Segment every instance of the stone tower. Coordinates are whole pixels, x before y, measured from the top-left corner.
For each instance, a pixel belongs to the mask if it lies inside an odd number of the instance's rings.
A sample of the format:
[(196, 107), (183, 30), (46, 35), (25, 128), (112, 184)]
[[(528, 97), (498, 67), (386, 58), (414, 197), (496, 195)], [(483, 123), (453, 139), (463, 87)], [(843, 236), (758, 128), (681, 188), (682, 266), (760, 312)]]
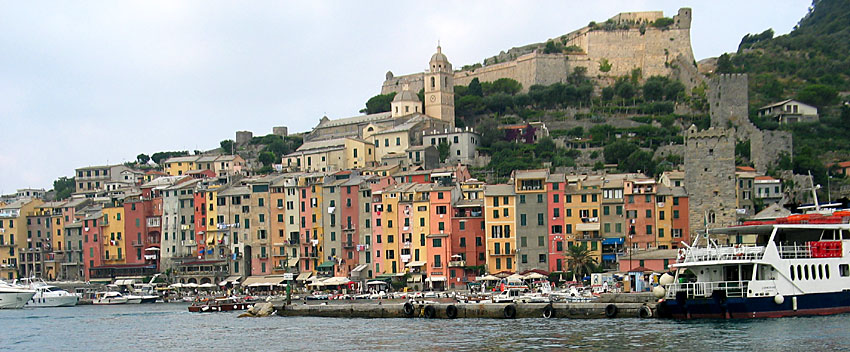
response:
[(441, 48), (438, 44), (436, 53), (430, 58), (429, 69), (425, 74), (425, 85), (424, 89), (425, 97), (425, 115), (447, 122), (454, 127), (455, 110), (454, 103), (454, 73), (451, 65), (446, 56), (441, 52)]
[(696, 235), (704, 233), (706, 217), (709, 228), (729, 226), (736, 223), (735, 152), (735, 130), (726, 128), (714, 127), (698, 132), (696, 126), (692, 125), (685, 133), (685, 185), (689, 198), (689, 219), (692, 238)]
[(712, 127), (717, 127), (728, 128), (730, 122), (738, 124), (744, 121), (748, 121), (748, 78), (746, 74), (721, 74), (709, 80), (708, 99), (710, 106), (710, 118)]

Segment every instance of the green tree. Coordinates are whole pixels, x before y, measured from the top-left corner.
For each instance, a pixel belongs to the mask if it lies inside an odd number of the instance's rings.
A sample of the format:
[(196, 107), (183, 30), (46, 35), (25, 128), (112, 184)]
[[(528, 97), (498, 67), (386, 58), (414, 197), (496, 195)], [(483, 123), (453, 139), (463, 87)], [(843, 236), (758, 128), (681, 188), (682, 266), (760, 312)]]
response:
[(157, 152), (152, 155), (151, 154), (151, 158), (156, 164), (160, 165), (162, 161), (167, 160), (168, 158), (181, 156), (185, 156), (189, 154), (188, 151), (166, 151), (164, 152)]
[(615, 91), (613, 87), (609, 86), (602, 88), (601, 92), (601, 96), (603, 101), (611, 101), (615, 95)]
[(725, 53), (718, 57), (716, 70), (714, 71), (717, 73), (731, 73), (735, 72), (735, 70), (730, 57), (729, 53)]
[(567, 255), (568, 259), (567, 262), (569, 267), (579, 277), (583, 277), (592, 272), (597, 261), (592, 257), (590, 252), (586, 246), (569, 246)]
[(62, 200), (68, 198), (75, 190), (75, 181), (73, 177), (69, 178), (63, 176), (53, 182), (53, 189), (55, 193), (55, 200)]
[(620, 164), (628, 158), (633, 153), (638, 150), (638, 146), (630, 142), (619, 140), (615, 142), (607, 145), (603, 150), (604, 157), (606, 163), (611, 164)]
[(635, 88), (633, 84), (629, 80), (621, 79), (615, 85), (615, 89), (618, 96), (624, 99), (630, 99), (634, 96), (635, 92)]
[(804, 87), (797, 95), (797, 99), (803, 102), (822, 108), (825, 106), (835, 103), (838, 99), (838, 94), (835, 88), (821, 84), (811, 84)]
[(271, 166), (278, 160), (273, 152), (261, 152), (258, 157), (258, 160), (266, 166)]
[(658, 76), (652, 76), (644, 83), (643, 88), (643, 95), (645, 100), (653, 101), (662, 100), (664, 96), (664, 91), (666, 78)]
[(471, 95), (481, 97), (483, 97), (483, 90), (478, 78), (476, 77), (471, 80), (468, 86), (466, 93), (467, 95)]
[(387, 112), (391, 110), (391, 103), (396, 94), (395, 91), (387, 94), (381, 94), (371, 97), (366, 103), (366, 108), (360, 111), (367, 114), (373, 114), (383, 112)]
[(437, 148), (439, 155), (440, 162), (444, 163), (449, 155), (450, 154), (450, 150), (451, 142), (442, 141), (438, 144)]
[(606, 73), (610, 71), (612, 68), (612, 66), (606, 58), (602, 58), (600, 61), (599, 66), (599, 71)]
[(235, 141), (228, 139), (227, 139), (225, 140), (220, 141), (220, 149), (221, 147), (223, 153), (227, 155), (233, 154)]
[(617, 166), (621, 171), (630, 172), (643, 172), (649, 176), (653, 176), (655, 169), (655, 164), (652, 159), (652, 155), (646, 151), (638, 149), (633, 152), (621, 163)]
[(143, 153), (138, 155), (137, 156), (137, 161), (139, 164), (146, 165), (150, 161), (151, 157)]

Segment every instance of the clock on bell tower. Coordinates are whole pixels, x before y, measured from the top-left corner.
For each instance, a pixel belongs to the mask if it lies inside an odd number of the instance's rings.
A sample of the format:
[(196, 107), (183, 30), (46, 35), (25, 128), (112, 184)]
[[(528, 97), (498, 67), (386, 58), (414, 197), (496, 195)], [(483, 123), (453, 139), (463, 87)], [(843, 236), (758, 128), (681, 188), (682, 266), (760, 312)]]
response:
[(426, 97), (425, 110), (426, 115), (446, 122), (453, 126), (455, 116), (453, 82), (454, 75), (451, 64), (446, 57), (441, 51), (441, 48), (438, 44), (436, 53), (431, 58), (429, 64), (429, 70), (425, 73), (424, 92)]

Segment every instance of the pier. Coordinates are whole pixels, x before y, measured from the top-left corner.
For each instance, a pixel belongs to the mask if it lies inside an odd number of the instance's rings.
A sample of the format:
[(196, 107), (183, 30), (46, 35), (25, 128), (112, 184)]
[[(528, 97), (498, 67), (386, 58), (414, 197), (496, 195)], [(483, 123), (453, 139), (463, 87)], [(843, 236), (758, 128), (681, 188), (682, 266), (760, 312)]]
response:
[(300, 316), (350, 318), (409, 318), (442, 319), (477, 318), (494, 319), (537, 318), (609, 319), (614, 318), (652, 318), (657, 316), (657, 303), (645, 301), (637, 296), (626, 299), (621, 299), (614, 301), (599, 300), (594, 302), (514, 303), (479, 303), (424, 301), (401, 301), (373, 303), (360, 303), (334, 302), (330, 304), (293, 304), (287, 305), (282, 302), (273, 302), (275, 313), (282, 317)]

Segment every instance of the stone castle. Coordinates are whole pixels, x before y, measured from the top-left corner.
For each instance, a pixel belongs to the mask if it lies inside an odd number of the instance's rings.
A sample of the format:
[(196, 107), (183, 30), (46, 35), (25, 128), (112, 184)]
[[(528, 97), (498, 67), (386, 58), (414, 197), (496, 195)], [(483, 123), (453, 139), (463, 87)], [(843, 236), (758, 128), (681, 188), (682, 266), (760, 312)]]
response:
[[(564, 53), (543, 54), (544, 42), (514, 48), (486, 60), (483, 67), (454, 71), (453, 78), (456, 85), (468, 85), (475, 77), (483, 82), (506, 78), (513, 79), (521, 83), (524, 90), (536, 84), (545, 85), (566, 81), (576, 67), (585, 67), (588, 77), (596, 77), (609, 84), (614, 78), (630, 74), (635, 69), (640, 69), (643, 77), (658, 75), (677, 78), (690, 88), (700, 83), (701, 79), (697, 72), (690, 40), (690, 29), (692, 13), (690, 8), (681, 8), (673, 18), (672, 24), (659, 28), (652, 26), (653, 22), (663, 18), (662, 11), (620, 13), (602, 24), (584, 27), (559, 37), (550, 39), (572, 49)], [(425, 88), (427, 71), (395, 77), (392, 72), (388, 72), (380, 93), (401, 92), (404, 86), (415, 92)], [(602, 67), (606, 62), (611, 66), (606, 69)]]

